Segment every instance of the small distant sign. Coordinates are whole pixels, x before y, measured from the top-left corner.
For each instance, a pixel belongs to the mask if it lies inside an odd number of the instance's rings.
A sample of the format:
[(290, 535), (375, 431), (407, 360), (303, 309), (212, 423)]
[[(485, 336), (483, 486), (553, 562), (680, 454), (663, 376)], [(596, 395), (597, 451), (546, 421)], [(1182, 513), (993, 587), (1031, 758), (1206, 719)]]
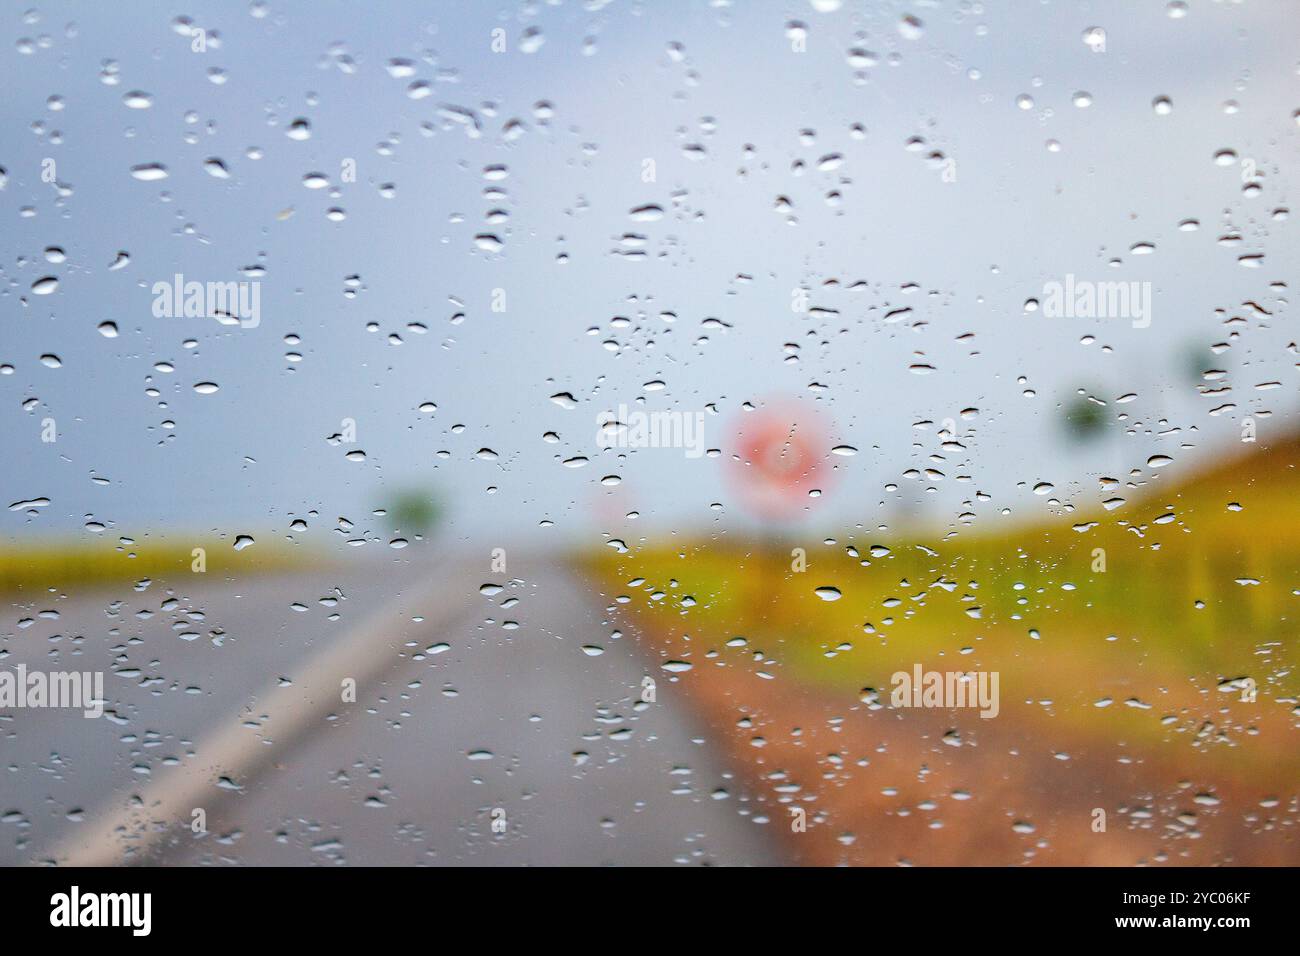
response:
[(740, 413), (730, 471), (745, 506), (765, 519), (788, 518), (806, 506), (814, 492), (821, 490), (829, 470), (829, 445), (820, 414), (797, 400), (766, 404), (757, 410)]

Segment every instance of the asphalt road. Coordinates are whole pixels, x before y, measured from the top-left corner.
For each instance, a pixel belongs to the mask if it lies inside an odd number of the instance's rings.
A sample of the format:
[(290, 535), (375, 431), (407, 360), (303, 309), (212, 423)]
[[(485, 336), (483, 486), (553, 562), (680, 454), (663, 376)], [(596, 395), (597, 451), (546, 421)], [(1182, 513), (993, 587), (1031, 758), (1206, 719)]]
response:
[[(19, 611), (2, 638), (9, 666), (105, 671), (111, 714), (95, 721), (70, 711), (19, 710), (0, 716), (5, 771), (0, 788), (0, 864), (39, 862), (94, 846), (101, 861), (278, 865), (766, 864), (775, 862), (767, 825), (753, 821), (746, 793), (716, 760), (702, 729), (677, 705), (656, 661), (640, 656), (633, 636), (611, 637), (615, 628), (587, 588), (554, 562), (538, 561), (504, 575), (430, 568), (408, 559), (403, 564), (335, 569), (239, 583), (207, 581), (73, 595)], [(355, 702), (344, 702), (326, 660), (360, 676)], [(646, 674), (657, 680), (655, 703), (638, 704)], [(204, 833), (190, 828), (194, 807), (206, 814)]]

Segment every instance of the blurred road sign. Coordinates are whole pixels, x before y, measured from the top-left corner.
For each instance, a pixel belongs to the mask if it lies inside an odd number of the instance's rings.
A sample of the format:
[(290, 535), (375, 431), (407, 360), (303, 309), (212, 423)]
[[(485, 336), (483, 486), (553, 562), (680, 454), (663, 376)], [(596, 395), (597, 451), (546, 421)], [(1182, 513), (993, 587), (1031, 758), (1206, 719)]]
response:
[(827, 460), (829, 445), (821, 414), (807, 404), (796, 400), (779, 399), (753, 411), (742, 412), (739, 419), (730, 470), (743, 502), (750, 510), (767, 519), (788, 518), (805, 507), (812, 495), (821, 490), (829, 471)]

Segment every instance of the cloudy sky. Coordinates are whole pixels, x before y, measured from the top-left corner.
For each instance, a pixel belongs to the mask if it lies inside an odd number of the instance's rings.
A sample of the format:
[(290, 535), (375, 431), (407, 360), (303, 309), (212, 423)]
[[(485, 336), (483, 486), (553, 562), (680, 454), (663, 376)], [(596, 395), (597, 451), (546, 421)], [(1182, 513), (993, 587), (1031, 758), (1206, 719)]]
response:
[[(0, 511), (5, 536), (81, 531), (90, 521), (111, 538), (178, 529), (283, 533), (300, 516), (323, 536), (343, 515), (365, 536), (388, 537), (371, 510), (401, 488), (433, 488), (448, 507), (448, 536), (574, 540), (750, 530), (756, 520), (736, 482), (736, 432), (754, 407), (793, 406), (825, 433), (816, 497), (794, 499), (782, 525), (821, 529), (873, 528), (908, 510), (942, 527), (971, 512), (978, 528), (1096, 505), (1099, 474), (1123, 477), (1158, 453), (1175, 459), (1160, 481), (1236, 447), (1245, 417), (1267, 438), (1295, 427), (1297, 354), (1289, 300), (1299, 258), (1287, 212), (1300, 132), (1296, 9), (1289, 3), (947, 3), (777, 2), (272, 3), (110, 4), (48, 3), (10, 8), (0, 22), (0, 67), (4, 73), (0, 254), (0, 411), (6, 504), (48, 498), (48, 506)], [(194, 282), (260, 281), (260, 322), (252, 329), (153, 313), (153, 285), (179, 274)], [(706, 457), (671, 448), (600, 449), (597, 416), (617, 406), (705, 416)], [(1025, 304), (1065, 279), (1151, 283), (1152, 320), (1049, 317)], [(1081, 390), (1100, 401), (1106, 433), (1086, 446), (1067, 440), (1061, 407)], [(956, 422), (958, 446), (943, 447), (943, 420)], [(356, 422), (356, 443), (337, 442), (346, 418)], [(132, 169), (156, 163), (166, 178), (139, 178)], [(1105, 30), (1104, 51), (1084, 42), (1092, 27)]]

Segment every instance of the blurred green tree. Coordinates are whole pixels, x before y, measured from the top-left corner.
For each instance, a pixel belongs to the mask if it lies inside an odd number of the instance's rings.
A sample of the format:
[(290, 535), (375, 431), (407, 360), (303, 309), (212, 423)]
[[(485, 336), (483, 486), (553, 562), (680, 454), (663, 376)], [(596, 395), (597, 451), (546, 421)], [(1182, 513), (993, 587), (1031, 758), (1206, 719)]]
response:
[(1098, 437), (1104, 432), (1106, 425), (1105, 411), (1103, 407), (1084, 395), (1077, 395), (1062, 405), (1063, 422), (1067, 432), (1075, 441), (1088, 441)]
[(403, 535), (424, 537), (437, 526), (442, 514), (441, 507), (432, 493), (419, 489), (406, 489), (392, 493), (384, 508), (388, 523), (392, 531)]

